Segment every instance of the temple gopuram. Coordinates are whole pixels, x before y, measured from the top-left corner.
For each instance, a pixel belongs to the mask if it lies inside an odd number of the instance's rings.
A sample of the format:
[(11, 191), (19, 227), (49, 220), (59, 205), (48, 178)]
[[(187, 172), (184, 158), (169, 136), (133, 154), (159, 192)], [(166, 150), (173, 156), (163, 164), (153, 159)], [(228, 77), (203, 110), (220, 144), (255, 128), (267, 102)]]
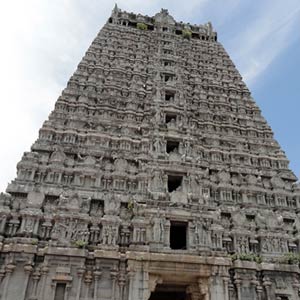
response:
[(196, 25), (176, 21), (165, 8), (152, 17), (126, 12), (115, 6), (111, 15), (90, 46), (56, 102), (55, 107), (40, 129), (38, 138), (17, 165), (17, 176), (0, 196), (0, 300), (298, 300), (300, 288), (300, 185), (289, 167), (289, 162), (234, 64), (218, 40), (211, 23)]

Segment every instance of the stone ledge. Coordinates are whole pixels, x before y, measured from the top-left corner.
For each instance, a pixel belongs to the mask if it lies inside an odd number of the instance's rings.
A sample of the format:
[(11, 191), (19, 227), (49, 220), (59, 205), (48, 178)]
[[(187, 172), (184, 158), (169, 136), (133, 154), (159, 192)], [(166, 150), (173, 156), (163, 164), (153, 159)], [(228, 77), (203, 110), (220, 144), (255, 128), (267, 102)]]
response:
[(160, 261), (164, 262), (185, 263), (194, 264), (213, 265), (230, 266), (232, 265), (231, 260), (230, 258), (224, 257), (205, 257), (189, 255), (179, 254), (175, 254), (155, 253), (135, 252), (127, 251), (125, 256), (129, 259), (139, 261)]
[(24, 244), (4, 244), (1, 248), (1, 252), (5, 253), (6, 252), (21, 252), (34, 254), (37, 253), (37, 247), (36, 245)]
[(281, 264), (275, 263), (264, 263), (264, 262), (260, 264), (255, 262), (249, 261), (248, 261), (237, 260), (233, 262), (233, 266), (231, 266), (235, 269), (244, 269), (260, 271), (272, 271), (287, 272), (300, 273), (300, 270), (298, 265)]

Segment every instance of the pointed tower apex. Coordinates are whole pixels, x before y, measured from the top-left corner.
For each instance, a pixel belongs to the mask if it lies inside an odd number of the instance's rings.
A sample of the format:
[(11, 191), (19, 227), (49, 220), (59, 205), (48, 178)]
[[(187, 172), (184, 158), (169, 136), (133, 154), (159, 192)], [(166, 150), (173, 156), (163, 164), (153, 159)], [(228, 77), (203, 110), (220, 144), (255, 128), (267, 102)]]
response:
[(119, 10), (118, 6), (116, 2), (115, 5), (112, 11), (112, 15), (114, 15), (118, 14), (119, 11), (120, 13), (120, 8)]

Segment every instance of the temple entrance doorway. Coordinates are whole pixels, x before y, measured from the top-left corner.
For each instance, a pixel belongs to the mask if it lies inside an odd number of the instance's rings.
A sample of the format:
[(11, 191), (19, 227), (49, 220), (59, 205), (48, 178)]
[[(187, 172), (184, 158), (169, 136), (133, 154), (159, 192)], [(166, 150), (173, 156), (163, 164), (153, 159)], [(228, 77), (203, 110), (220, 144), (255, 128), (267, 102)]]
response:
[(154, 292), (152, 292), (150, 297), (149, 300), (191, 300), (190, 296), (188, 295), (186, 291), (187, 287), (178, 285), (179, 286), (173, 285), (157, 285), (157, 286)]

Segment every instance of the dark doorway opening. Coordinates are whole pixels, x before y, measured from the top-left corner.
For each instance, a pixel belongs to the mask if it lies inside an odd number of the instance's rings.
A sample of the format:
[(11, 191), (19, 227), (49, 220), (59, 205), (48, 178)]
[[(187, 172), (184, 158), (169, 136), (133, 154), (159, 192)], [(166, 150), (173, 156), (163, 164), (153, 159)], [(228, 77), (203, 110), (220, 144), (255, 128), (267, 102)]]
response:
[(166, 124), (170, 123), (173, 119), (175, 122), (177, 117), (176, 114), (173, 114), (167, 113), (165, 119)]
[(190, 296), (186, 293), (186, 287), (184, 286), (161, 285), (160, 285), (158, 285), (155, 291), (156, 292), (152, 292), (149, 300), (191, 300)]
[(165, 93), (165, 100), (168, 101), (173, 101), (175, 97), (175, 92), (167, 91)]
[(187, 298), (186, 293), (184, 292), (155, 292), (151, 294), (150, 300), (186, 300)]
[(175, 76), (170, 74), (164, 74), (164, 82), (167, 82), (174, 81)]
[(172, 61), (166, 60), (164, 60), (163, 63), (164, 66), (172, 66)]
[(172, 192), (176, 190), (180, 187), (181, 187), (182, 181), (182, 176), (178, 176), (168, 175), (168, 192)]
[(176, 250), (186, 250), (187, 248), (187, 223), (183, 222), (179, 222), (171, 221), (170, 234), (170, 248)]
[(283, 300), (289, 300), (289, 297), (284, 295), (279, 295), (281, 296), (277, 296), (276, 299)]
[(169, 153), (175, 151), (173, 150), (178, 150), (179, 146), (179, 142), (177, 141), (175, 141), (167, 140), (166, 148), (166, 152)]
[(54, 300), (63, 300), (65, 299), (65, 295), (66, 283), (57, 283), (56, 286)]

